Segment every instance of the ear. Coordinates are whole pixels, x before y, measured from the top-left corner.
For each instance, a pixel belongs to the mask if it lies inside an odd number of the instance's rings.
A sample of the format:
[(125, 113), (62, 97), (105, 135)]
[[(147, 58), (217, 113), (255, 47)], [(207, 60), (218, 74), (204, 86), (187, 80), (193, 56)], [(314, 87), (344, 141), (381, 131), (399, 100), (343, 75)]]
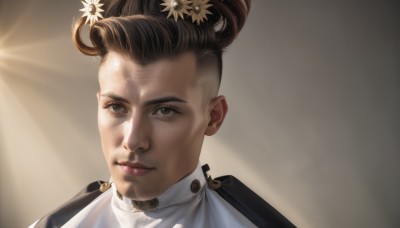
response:
[(98, 103), (100, 100), (100, 92), (97, 92), (96, 95)]
[(210, 102), (209, 119), (208, 125), (205, 131), (205, 135), (209, 136), (213, 135), (218, 131), (222, 124), (228, 110), (228, 106), (226, 100), (224, 96), (219, 96), (215, 98)]

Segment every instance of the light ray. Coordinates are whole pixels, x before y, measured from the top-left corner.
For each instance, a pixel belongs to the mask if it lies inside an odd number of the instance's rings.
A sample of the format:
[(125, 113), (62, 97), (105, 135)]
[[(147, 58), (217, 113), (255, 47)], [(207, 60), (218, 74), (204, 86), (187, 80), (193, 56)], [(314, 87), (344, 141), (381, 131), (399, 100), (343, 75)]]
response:
[(20, 38), (18, 34), (22, 30), (25, 23), (29, 20), (30, 8), (29, 6), (34, 2), (31, 0), (24, 3), (26, 7), (21, 8), (17, 18), (13, 22), (13, 23), (6, 28), (3, 25), (0, 31), (0, 73), (1, 71), (0, 77), (7, 76), (5, 72), (13, 73), (21, 76), (24, 73), (31, 67), (36, 67), (44, 70), (48, 70), (59, 73), (64, 72), (67, 70), (64, 66), (55, 64), (43, 58), (39, 58), (38, 54), (43, 54), (43, 50), (53, 50), (52, 44), (54, 46), (59, 45), (65, 37), (52, 37), (44, 39), (28, 40), (30, 42), (24, 42), (17, 45), (10, 45), (9, 42), (16, 38)]
[(18, 30), (24, 23), (27, 19), (29, 11), (28, 10), (32, 7), (30, 7), (33, 1), (31, 0), (29, 1), (25, 1), (24, 3), (25, 7), (21, 9), (22, 11), (23, 12), (19, 12), (18, 15), (19, 16), (16, 20), (12, 21), (14, 22), (10, 27), (9, 29), (2, 31), (4, 30), (0, 30), (0, 34), (2, 34), (0, 37), (0, 48), (1, 50), (3, 46), (4, 48), (4, 45)]
[[(62, 43), (62, 39), (58, 38), (52, 38), (44, 40), (35, 41), (21, 45), (5, 48), (0, 49), (0, 66), (12, 71), (17, 71), (18, 69), (15, 69), (14, 66), (19, 66), (19, 70), (25, 66), (32, 66), (41, 68), (46, 70), (50, 70), (54, 72), (58, 72), (60, 73), (66, 71), (65, 66), (59, 65), (54, 64), (54, 63), (37, 58), (37, 56), (29, 56), (29, 53), (37, 53), (44, 49), (51, 50), (52, 45), (56, 46), (57, 44)], [(8, 62), (10, 64), (4, 64)]]
[(38, 48), (42, 49), (46, 47), (45, 46), (52, 44), (57, 44), (57, 46), (60, 42), (62, 38), (63, 39), (66, 37), (60, 36), (58, 37), (53, 37), (46, 39), (42, 39), (34, 41), (28, 42), (30, 43), (19, 44), (18, 46), (4, 47), (3, 51), (4, 50), (6, 50), (8, 52), (27, 51), (27, 49)]

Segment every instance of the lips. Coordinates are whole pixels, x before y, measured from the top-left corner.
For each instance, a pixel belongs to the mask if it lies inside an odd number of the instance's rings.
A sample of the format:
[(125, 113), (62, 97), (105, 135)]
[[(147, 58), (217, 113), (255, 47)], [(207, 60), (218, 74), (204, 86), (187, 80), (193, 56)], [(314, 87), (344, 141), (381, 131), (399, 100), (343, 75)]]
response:
[(117, 164), (120, 169), (125, 175), (130, 176), (143, 176), (155, 170), (155, 168), (153, 167), (147, 166), (143, 164), (136, 162), (138, 163), (133, 163), (129, 162), (125, 161), (127, 162), (117, 162)]

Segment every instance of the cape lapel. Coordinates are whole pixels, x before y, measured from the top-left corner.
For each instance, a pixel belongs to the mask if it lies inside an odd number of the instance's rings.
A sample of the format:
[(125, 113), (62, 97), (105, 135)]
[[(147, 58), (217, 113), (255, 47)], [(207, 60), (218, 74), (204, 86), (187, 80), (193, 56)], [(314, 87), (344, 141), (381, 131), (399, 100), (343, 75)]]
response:
[(81, 210), (89, 204), (100, 195), (103, 193), (100, 189), (100, 185), (105, 182), (97, 181), (90, 184), (74, 196), (73, 198), (66, 202), (58, 208), (41, 218), (35, 226), (35, 228), (48, 228), (61, 227)]

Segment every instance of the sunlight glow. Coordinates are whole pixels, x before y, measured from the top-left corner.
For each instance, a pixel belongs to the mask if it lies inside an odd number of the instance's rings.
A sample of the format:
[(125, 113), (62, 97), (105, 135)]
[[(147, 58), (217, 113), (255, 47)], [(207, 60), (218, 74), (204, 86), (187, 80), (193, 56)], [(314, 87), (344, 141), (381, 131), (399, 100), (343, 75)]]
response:
[(0, 49), (0, 61), (4, 56), (5, 58), (6, 52), (2, 49)]

